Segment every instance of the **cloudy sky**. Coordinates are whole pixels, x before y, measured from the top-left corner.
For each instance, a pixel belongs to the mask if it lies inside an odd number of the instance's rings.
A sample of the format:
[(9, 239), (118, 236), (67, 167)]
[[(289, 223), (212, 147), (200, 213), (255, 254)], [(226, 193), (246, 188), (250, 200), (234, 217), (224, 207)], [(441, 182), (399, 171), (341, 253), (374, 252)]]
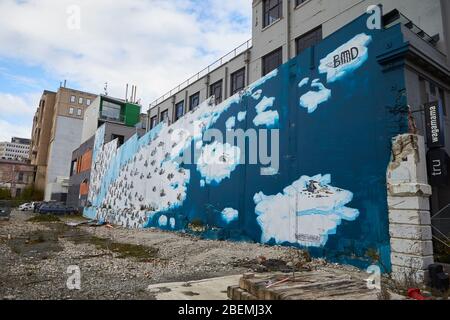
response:
[(113, 96), (124, 97), (126, 83), (138, 85), (138, 95), (146, 109), (150, 102), (196, 73), (221, 56), (251, 37), (251, 0), (15, 0), (0, 0), (0, 141), (9, 140), (11, 136), (30, 137), (32, 118), (41, 94), (44, 89), (56, 91), (61, 81), (67, 79), (69, 87), (94, 93), (103, 93), (104, 82), (108, 82), (108, 93)]

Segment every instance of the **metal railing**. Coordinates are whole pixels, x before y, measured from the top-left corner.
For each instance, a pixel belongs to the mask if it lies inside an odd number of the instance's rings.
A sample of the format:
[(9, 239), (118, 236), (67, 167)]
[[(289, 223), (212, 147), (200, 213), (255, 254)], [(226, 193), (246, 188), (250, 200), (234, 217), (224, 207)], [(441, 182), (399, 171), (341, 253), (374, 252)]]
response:
[(237, 47), (208, 66), (199, 72), (165, 94), (151, 103), (150, 103), (149, 107), (150, 109), (154, 107), (184, 89), (207, 75), (230, 61), (239, 55), (245, 52), (251, 48), (252, 44), (252, 40), (250, 39), (244, 43)]

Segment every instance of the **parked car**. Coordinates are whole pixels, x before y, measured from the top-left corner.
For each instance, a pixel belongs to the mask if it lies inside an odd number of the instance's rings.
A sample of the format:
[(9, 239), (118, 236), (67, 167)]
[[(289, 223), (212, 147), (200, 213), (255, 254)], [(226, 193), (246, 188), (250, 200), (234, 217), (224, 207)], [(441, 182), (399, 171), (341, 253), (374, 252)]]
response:
[(32, 203), (27, 203), (20, 205), (18, 209), (21, 211), (32, 211), (34, 208), (34, 204)]
[(10, 215), (11, 211), (10, 205), (8, 202), (4, 201), (0, 201), (0, 220), (9, 220)]
[(59, 203), (51, 203), (49, 204), (44, 204), (40, 206), (38, 210), (39, 214), (49, 214), (62, 215), (66, 215), (77, 214), (78, 212), (78, 208), (64, 205)]
[(43, 205), (55, 204), (58, 202), (54, 201), (43, 201), (39, 202), (34, 202), (34, 207), (33, 209), (34, 213), (38, 213), (39, 212), (39, 208)]

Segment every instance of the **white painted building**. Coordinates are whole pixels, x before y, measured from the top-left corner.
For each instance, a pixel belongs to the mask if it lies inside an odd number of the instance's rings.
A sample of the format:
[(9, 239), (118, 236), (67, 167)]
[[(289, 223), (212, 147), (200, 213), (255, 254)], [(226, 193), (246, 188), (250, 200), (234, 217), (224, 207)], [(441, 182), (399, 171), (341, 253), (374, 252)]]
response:
[(24, 161), (29, 159), (30, 140), (28, 139), (13, 137), (10, 142), (0, 142), (0, 159), (9, 160), (15, 160)]

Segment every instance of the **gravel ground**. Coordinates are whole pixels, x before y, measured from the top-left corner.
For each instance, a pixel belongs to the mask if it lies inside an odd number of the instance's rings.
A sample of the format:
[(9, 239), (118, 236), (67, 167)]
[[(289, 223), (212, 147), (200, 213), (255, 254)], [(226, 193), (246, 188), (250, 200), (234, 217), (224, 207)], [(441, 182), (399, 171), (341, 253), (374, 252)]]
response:
[[(154, 299), (152, 293), (146, 290), (149, 285), (157, 283), (191, 281), (223, 276), (240, 274), (250, 271), (262, 272), (267, 271), (289, 271), (293, 268), (302, 269), (314, 268), (326, 263), (320, 260), (309, 261), (308, 256), (301, 251), (283, 247), (270, 247), (257, 244), (202, 240), (186, 234), (164, 232), (159, 230), (133, 230), (118, 228), (80, 226), (76, 227), (67, 227), (64, 222), (75, 218), (64, 219), (60, 222), (31, 222), (27, 220), (34, 215), (18, 212), (13, 212), (9, 221), (0, 221), (0, 299)], [(69, 290), (66, 284), (68, 277), (67, 268), (74, 265), (81, 269), (81, 290)]]

